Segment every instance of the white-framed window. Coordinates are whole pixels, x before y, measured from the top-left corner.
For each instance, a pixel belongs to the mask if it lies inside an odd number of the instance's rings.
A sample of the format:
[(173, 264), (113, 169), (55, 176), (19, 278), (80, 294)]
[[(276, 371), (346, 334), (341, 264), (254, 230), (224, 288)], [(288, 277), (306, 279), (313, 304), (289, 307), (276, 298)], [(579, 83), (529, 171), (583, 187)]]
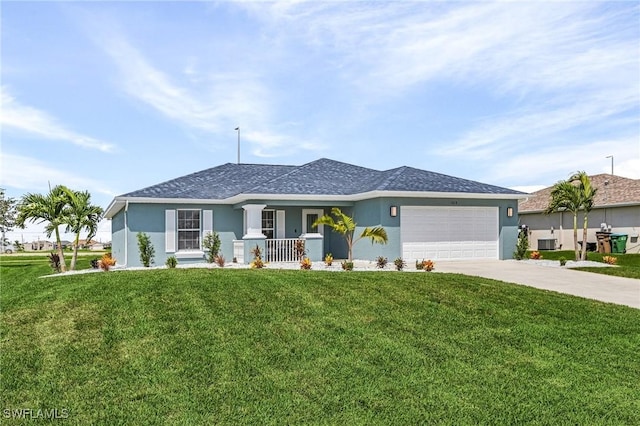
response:
[(304, 233), (317, 233), (324, 234), (324, 225), (319, 225), (316, 227), (312, 226), (315, 221), (324, 215), (324, 211), (321, 209), (303, 209), (302, 214), (303, 229), (302, 229)]
[(269, 239), (273, 239), (275, 235), (275, 210), (270, 210), (264, 209), (266, 210), (262, 210), (262, 233)]
[(201, 210), (178, 210), (177, 219), (178, 251), (183, 250), (201, 250)]

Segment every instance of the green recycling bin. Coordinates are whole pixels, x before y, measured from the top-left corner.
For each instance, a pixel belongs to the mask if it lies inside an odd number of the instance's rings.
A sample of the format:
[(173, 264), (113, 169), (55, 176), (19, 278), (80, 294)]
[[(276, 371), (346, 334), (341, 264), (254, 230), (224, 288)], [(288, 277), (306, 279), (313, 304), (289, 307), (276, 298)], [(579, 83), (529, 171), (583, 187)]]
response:
[(626, 244), (628, 235), (624, 234), (611, 234), (610, 239), (611, 237), (611, 253), (619, 253), (621, 254), (626, 253)]

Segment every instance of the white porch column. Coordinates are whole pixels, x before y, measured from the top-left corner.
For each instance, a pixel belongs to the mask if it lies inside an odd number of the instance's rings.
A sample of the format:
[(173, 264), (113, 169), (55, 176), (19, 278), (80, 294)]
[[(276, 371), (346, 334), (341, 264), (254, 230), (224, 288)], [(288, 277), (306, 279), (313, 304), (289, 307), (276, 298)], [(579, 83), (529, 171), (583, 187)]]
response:
[(243, 208), (246, 212), (246, 235), (243, 236), (243, 239), (267, 239), (262, 232), (262, 210), (267, 206), (263, 204), (261, 205), (253, 204), (248, 204), (243, 206)]

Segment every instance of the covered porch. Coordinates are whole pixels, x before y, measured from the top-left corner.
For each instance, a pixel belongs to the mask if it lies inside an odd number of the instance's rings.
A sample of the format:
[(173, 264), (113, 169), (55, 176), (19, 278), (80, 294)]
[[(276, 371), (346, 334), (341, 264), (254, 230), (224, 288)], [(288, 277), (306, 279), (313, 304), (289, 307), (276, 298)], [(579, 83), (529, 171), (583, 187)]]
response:
[(254, 203), (241, 205), (243, 212), (243, 237), (233, 241), (233, 257), (239, 263), (250, 263), (254, 257), (253, 252), (257, 246), (262, 253), (263, 259), (267, 262), (299, 262), (303, 257), (307, 257), (312, 261), (322, 261), (329, 243), (325, 238), (325, 230), (323, 225), (316, 227), (312, 226), (315, 221), (327, 212), (329, 208), (313, 206), (278, 206)]

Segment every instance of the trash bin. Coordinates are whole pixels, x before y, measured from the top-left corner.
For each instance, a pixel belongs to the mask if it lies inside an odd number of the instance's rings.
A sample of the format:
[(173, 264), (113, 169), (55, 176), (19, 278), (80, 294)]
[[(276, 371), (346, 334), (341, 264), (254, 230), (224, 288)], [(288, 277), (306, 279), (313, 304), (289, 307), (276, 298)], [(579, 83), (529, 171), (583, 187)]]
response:
[(599, 254), (600, 253), (611, 253), (611, 234), (608, 232), (596, 232), (597, 244)]
[(610, 239), (611, 237), (611, 253), (619, 253), (621, 254), (626, 253), (626, 244), (628, 235), (624, 234), (611, 234)]

